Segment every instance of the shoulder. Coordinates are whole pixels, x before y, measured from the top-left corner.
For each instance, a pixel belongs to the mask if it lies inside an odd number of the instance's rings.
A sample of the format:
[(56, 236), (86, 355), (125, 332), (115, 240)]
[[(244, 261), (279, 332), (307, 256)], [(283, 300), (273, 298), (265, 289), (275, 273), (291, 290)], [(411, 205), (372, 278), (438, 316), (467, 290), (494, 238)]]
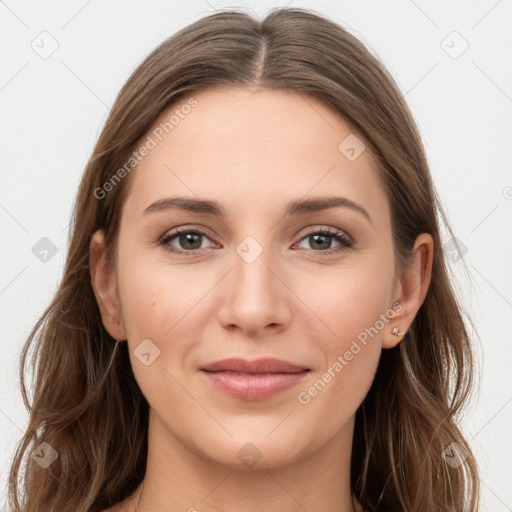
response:
[(107, 509), (102, 510), (101, 512), (126, 512), (126, 509), (121, 508), (121, 503), (119, 503)]
[(103, 510), (100, 512), (132, 512), (134, 509), (134, 504), (133, 506), (131, 497), (117, 503), (111, 507)]

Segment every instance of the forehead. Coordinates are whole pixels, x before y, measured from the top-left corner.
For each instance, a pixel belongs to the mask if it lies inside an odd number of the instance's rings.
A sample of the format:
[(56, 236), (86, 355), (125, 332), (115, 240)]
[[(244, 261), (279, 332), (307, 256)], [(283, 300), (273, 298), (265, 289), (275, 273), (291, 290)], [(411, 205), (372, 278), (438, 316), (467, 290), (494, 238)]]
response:
[(385, 207), (386, 198), (373, 166), (373, 159), (367, 146), (342, 117), (320, 101), (310, 96), (294, 92), (226, 87), (193, 93), (184, 97), (161, 113), (142, 141), (152, 140), (152, 147), (133, 171), (132, 184), (127, 199), (127, 207), (141, 212), (148, 203), (167, 195), (184, 194), (216, 199), (224, 202), (237, 200), (256, 205), (257, 199), (274, 197), (286, 201), (308, 194), (331, 194), (335, 189), (361, 202), (365, 196), (373, 199), (377, 208)]

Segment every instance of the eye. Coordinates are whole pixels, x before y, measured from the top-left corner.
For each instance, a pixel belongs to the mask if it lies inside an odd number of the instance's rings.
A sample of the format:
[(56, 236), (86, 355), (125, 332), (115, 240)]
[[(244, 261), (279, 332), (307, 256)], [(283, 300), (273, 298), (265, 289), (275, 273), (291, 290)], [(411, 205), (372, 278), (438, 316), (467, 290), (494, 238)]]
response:
[[(168, 233), (161, 239), (160, 243), (169, 252), (181, 254), (195, 254), (200, 249), (205, 248), (202, 244), (202, 238), (207, 238), (206, 233), (199, 230), (183, 229), (177, 229), (169, 233)], [(177, 244), (182, 247), (175, 248), (177, 247), (170, 242), (176, 239)]]
[[(352, 246), (354, 241), (347, 235), (341, 231), (323, 228), (325, 229), (319, 229), (312, 231), (302, 238), (301, 242), (305, 241), (309, 243), (312, 250), (323, 255), (340, 252)], [(333, 240), (339, 244), (333, 248), (332, 245)]]
[[(196, 255), (200, 250), (205, 248), (202, 242), (208, 238), (205, 232), (195, 229), (190, 229), (178, 228), (163, 236), (159, 243), (169, 252), (181, 255)], [(323, 255), (328, 255), (340, 252), (352, 246), (354, 241), (343, 232), (338, 230), (324, 228), (311, 231), (302, 238), (300, 243), (307, 241), (311, 246), (310, 250)], [(338, 242), (338, 246), (332, 247), (332, 241)]]

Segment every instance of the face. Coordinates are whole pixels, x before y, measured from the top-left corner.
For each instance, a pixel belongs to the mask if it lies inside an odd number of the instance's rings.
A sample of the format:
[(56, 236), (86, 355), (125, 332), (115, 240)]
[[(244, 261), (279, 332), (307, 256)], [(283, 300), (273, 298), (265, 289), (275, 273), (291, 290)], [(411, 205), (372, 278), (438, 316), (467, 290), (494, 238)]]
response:
[[(384, 341), (400, 316), (399, 287), (394, 272), (390, 211), (386, 193), (378, 178), (369, 149), (362, 150), (362, 141), (342, 118), (315, 99), (294, 93), (228, 88), (200, 92), (165, 111), (148, 134), (156, 144), (132, 172), (130, 187), (122, 212), (115, 275), (121, 322), (126, 333), (134, 375), (151, 408), (151, 427), (205, 459), (239, 467), (247, 454), (259, 459), (259, 467), (290, 463), (309, 456), (350, 432), (355, 414), (371, 385)], [(233, 363), (211, 364), (231, 357), (251, 362), (264, 358), (278, 359), (289, 365), (249, 367)], [(162, 131), (161, 125), (178, 109), (171, 128)], [(327, 205), (322, 203), (326, 198), (337, 198)]]

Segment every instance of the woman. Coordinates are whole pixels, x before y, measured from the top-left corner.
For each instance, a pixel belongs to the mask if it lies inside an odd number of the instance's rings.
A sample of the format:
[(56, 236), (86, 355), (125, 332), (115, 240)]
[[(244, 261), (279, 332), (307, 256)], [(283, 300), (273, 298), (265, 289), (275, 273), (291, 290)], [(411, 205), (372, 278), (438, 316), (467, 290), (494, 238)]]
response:
[[(76, 203), (64, 276), (56, 296), (33, 330), (23, 352), (21, 370), (23, 397), (31, 411), (29, 427), (18, 447), (10, 476), (11, 506), (24, 512), (75, 511), (141, 512), (170, 510), (209, 511), (477, 511), (478, 479), (475, 459), (456, 422), (469, 395), (473, 376), (471, 344), (446, 271), (437, 216), (446, 222), (434, 191), (420, 136), (398, 87), (379, 61), (355, 38), (338, 25), (312, 11), (283, 8), (272, 11), (261, 23), (242, 11), (219, 12), (195, 22), (161, 44), (138, 67), (121, 90), (85, 170)], [(28, 400), (23, 375), (31, 344), (36, 373), (32, 404)], [(23, 488), (18, 486), (24, 454), (30, 449)]]

